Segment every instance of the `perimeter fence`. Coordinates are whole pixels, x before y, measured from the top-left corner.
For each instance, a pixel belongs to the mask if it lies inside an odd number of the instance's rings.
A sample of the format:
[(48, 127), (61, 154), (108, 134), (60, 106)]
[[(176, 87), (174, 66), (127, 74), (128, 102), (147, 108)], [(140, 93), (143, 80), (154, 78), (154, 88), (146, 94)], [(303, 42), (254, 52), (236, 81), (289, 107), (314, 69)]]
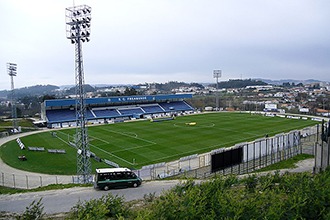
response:
[(26, 175), (0, 172), (0, 185), (3, 186), (13, 188), (27, 189), (31, 189), (49, 185), (54, 184), (62, 184), (77, 183), (76, 179), (78, 179), (74, 176), (65, 176), (49, 175), (27, 174)]
[[(140, 169), (135, 171), (138, 176), (145, 180), (149, 180), (160, 179), (173, 176), (181, 175), (190, 176), (196, 178), (205, 178), (212, 175), (219, 174), (225, 175), (230, 174), (244, 174), (249, 173), (261, 168), (293, 157), (304, 152), (302, 146), (307, 144), (313, 147), (317, 139), (318, 127), (317, 126), (308, 127), (303, 129), (280, 134), (270, 137), (261, 138), (251, 142), (240, 143), (228, 148), (221, 148), (200, 155), (196, 154), (189, 156), (183, 157), (175, 161), (165, 163), (161, 163), (145, 166)], [(211, 167), (212, 155), (233, 150), (234, 149), (242, 148), (242, 161), (238, 164), (233, 164), (220, 169), (215, 172), (211, 172)], [(313, 150), (308, 153), (313, 154)]]

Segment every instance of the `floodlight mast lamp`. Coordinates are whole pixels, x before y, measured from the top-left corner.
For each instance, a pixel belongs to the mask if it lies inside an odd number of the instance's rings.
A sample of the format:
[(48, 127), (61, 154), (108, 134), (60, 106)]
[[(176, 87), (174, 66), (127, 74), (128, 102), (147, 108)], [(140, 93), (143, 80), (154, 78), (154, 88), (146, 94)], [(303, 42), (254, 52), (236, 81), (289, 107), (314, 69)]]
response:
[(216, 111), (220, 110), (219, 109), (219, 99), (218, 88), (219, 90), (218, 85), (218, 80), (222, 75), (222, 74), (221, 70), (213, 70), (213, 77), (216, 78)]
[(76, 85), (75, 89), (76, 95), (76, 138), (75, 142), (77, 150), (77, 173), (80, 183), (87, 183), (91, 182), (91, 171), (90, 152), (88, 140), (88, 136), (86, 124), (87, 124), (85, 99), (86, 97), (84, 90), (84, 73), (83, 69), (82, 46), (82, 42), (89, 42), (90, 33), (91, 11), (91, 7), (84, 5), (66, 8), (66, 35), (68, 39), (70, 39), (72, 44), (75, 44), (75, 81)]
[(7, 63), (7, 68), (8, 74), (11, 78), (11, 105), (12, 121), (12, 125), (14, 130), (17, 129), (17, 113), (15, 97), (14, 90), (14, 79), (13, 77), (17, 75), (17, 64), (13, 63)]

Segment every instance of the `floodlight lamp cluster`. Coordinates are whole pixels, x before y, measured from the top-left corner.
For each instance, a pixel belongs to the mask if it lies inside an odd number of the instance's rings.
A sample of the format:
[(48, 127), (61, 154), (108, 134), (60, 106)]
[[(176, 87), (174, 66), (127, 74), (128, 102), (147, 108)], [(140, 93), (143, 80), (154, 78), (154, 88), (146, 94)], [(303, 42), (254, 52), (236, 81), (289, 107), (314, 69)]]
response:
[(67, 8), (66, 9), (66, 20), (67, 28), (66, 30), (67, 38), (70, 39), (72, 44), (78, 43), (80, 41), (85, 42), (89, 42), (90, 40), (90, 33), (91, 11), (91, 7), (86, 5), (80, 5), (82, 6), (78, 6)]
[(7, 63), (7, 68), (9, 77), (10, 76), (16, 76), (17, 74), (17, 64), (13, 63)]
[(213, 70), (213, 77), (216, 78), (220, 78), (222, 74), (221, 70)]

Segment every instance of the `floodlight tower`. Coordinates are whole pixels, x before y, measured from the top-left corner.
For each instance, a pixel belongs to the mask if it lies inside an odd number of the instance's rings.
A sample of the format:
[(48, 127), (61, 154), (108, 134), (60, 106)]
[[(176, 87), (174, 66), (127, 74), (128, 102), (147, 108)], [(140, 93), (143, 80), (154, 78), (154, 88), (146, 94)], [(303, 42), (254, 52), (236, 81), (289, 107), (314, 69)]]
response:
[(90, 152), (89, 147), (88, 140), (86, 112), (86, 108), (85, 101), (86, 95), (84, 91), (84, 73), (83, 69), (82, 46), (82, 42), (89, 42), (90, 33), (91, 11), (91, 7), (85, 5), (77, 6), (66, 8), (66, 35), (67, 39), (70, 39), (72, 44), (75, 44), (75, 75), (76, 109), (76, 133), (75, 142), (77, 150), (77, 173), (80, 183), (86, 183), (91, 182), (91, 171)]
[(219, 101), (218, 86), (218, 80), (221, 76), (222, 74), (221, 70), (213, 70), (213, 77), (216, 78), (216, 91), (217, 89), (216, 94), (216, 111), (219, 111)]
[(18, 75), (17, 74), (17, 64), (13, 63), (7, 63), (7, 68), (8, 74), (11, 78), (11, 105), (12, 121), (12, 125), (14, 130), (17, 129), (17, 113), (15, 97), (14, 92), (14, 76)]

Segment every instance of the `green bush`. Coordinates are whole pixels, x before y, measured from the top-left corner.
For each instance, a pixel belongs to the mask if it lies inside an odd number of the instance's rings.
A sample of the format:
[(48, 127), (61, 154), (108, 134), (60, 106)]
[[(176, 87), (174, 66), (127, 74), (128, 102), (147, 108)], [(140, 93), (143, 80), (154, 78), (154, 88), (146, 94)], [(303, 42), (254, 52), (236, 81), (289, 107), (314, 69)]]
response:
[(26, 208), (25, 212), (17, 219), (32, 220), (36, 220), (43, 219), (43, 218), (45, 214), (43, 211), (44, 209), (43, 204), (41, 202), (42, 198), (41, 197), (37, 203), (35, 200), (27, 207)]
[(330, 191), (329, 187), (330, 181), (330, 170), (315, 176), (307, 173), (291, 174), (287, 173), (280, 175), (278, 171), (273, 175), (260, 176), (252, 175), (240, 181), (233, 177), (225, 178), (221, 177), (199, 184), (195, 184), (191, 182), (182, 183), (159, 197), (145, 210), (139, 211), (139, 215), (145, 217), (145, 219), (326, 219), (330, 214)]
[(89, 219), (87, 220), (93, 219), (97, 220), (104, 219), (115, 219), (123, 217), (127, 217), (131, 214), (128, 208), (124, 203), (124, 199), (122, 197), (114, 196), (111, 194), (107, 194), (109, 195), (103, 196), (99, 199), (93, 199), (88, 201), (80, 202), (74, 206), (71, 210), (71, 214), (69, 218), (72, 219)]

